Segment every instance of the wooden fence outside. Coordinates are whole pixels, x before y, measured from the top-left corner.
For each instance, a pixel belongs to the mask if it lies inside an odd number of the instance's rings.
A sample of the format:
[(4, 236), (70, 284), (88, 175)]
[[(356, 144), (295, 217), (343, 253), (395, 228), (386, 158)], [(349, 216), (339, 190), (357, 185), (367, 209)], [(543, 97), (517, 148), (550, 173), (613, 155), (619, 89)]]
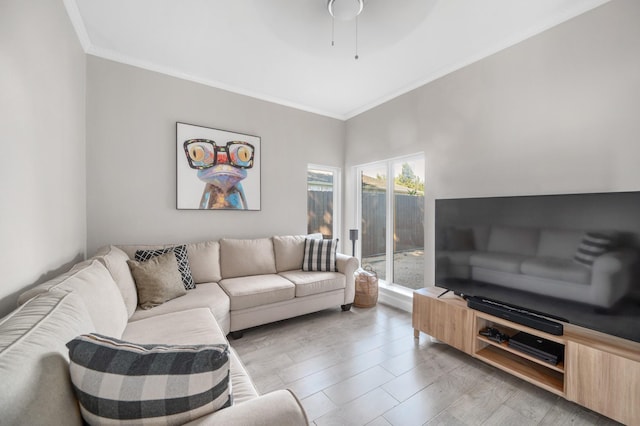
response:
[(333, 238), (332, 233), (333, 207), (333, 192), (329, 191), (308, 191), (307, 203), (308, 229), (308, 233), (312, 233), (321, 232), (325, 238)]
[[(395, 194), (395, 216), (394, 251), (404, 251), (424, 248), (424, 197), (404, 194)], [(384, 193), (369, 191), (371, 192), (363, 192), (362, 207), (361, 241), (362, 257), (381, 255), (385, 253), (386, 223), (386, 206)], [(331, 229), (331, 223), (333, 212), (333, 192), (308, 191), (308, 226), (309, 232), (323, 232), (326, 238), (332, 236), (326, 231)]]

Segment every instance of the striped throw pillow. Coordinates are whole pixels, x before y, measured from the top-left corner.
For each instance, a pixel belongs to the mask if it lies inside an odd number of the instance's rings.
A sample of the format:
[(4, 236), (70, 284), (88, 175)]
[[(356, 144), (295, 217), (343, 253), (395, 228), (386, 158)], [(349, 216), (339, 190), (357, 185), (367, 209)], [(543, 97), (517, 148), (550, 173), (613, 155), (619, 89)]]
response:
[(596, 258), (609, 251), (614, 247), (614, 235), (594, 232), (587, 232), (583, 237), (581, 242), (574, 256), (576, 262), (588, 267), (592, 267)]
[(188, 258), (187, 249), (185, 245), (181, 245), (163, 249), (151, 250), (139, 250), (135, 252), (135, 261), (145, 261), (157, 256), (170, 252), (174, 252), (178, 265), (178, 269), (181, 275), (183, 284), (186, 290), (190, 290), (196, 288), (192, 275)]
[(333, 272), (337, 271), (336, 264), (336, 251), (338, 240), (306, 238), (305, 243), (305, 247), (303, 263), (303, 271), (329, 271)]
[(182, 424), (232, 404), (231, 385), (229, 371), (229, 350), (227, 345), (139, 345), (96, 334), (87, 334), (78, 337), (68, 343), (70, 359), (70, 376), (85, 421), (92, 425), (105, 425), (125, 423), (131, 425), (142, 425), (161, 424), (165, 425)]

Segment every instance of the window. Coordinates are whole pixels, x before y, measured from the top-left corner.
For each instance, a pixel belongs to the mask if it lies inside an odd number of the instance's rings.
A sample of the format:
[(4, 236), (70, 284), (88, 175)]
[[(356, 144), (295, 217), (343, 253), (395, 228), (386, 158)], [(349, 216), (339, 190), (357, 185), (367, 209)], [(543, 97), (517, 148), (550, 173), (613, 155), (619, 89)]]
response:
[(395, 284), (414, 289), (424, 287), (424, 158), (422, 154), (409, 157), (402, 157), (357, 167), (358, 185), (358, 213), (361, 225), (360, 253), (362, 265), (370, 265), (376, 272), (379, 278), (389, 284)]
[(340, 207), (339, 202), (340, 174), (340, 170), (334, 167), (314, 165), (309, 165), (307, 175), (307, 202), (308, 220), (307, 233), (322, 233), (325, 238), (333, 238), (339, 234), (339, 217)]

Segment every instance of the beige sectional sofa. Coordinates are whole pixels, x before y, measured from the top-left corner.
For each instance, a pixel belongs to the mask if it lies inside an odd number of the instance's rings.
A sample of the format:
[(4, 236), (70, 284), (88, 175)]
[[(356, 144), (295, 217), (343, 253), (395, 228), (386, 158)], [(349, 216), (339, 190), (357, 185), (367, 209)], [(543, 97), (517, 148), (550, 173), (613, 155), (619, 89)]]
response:
[[(187, 244), (187, 251), (192, 275), (196, 286), (181, 296), (148, 310), (139, 309), (135, 284), (126, 261), (140, 249), (156, 249), (161, 246), (111, 246), (103, 248), (92, 258), (76, 265), (68, 272), (22, 294), (19, 299), (19, 307), (0, 321), (0, 416), (2, 424), (63, 424), (67, 425), (82, 424), (82, 418), (69, 376), (69, 358), (66, 343), (81, 334), (96, 333), (140, 344), (154, 343), (184, 345), (229, 344), (225, 336), (230, 332), (327, 308), (349, 308), (354, 298), (354, 272), (358, 265), (357, 260), (340, 254), (336, 256), (337, 272), (306, 272), (301, 270), (305, 236), (285, 236), (250, 240), (224, 240)], [(304, 410), (294, 395), (287, 390), (280, 390), (260, 396), (237, 355), (230, 346), (230, 378), (233, 400), (232, 406), (193, 420), (190, 424), (253, 425), (303, 425), (308, 423)]]
[[(226, 239), (190, 244), (186, 244), (191, 270), (197, 289), (188, 291), (187, 295), (170, 301), (153, 309), (158, 312), (169, 312), (183, 309), (187, 306), (210, 307), (223, 331), (239, 337), (240, 330), (321, 310), (339, 306), (344, 310), (351, 308), (355, 295), (355, 280), (353, 275), (358, 266), (357, 258), (336, 253), (337, 272), (312, 272), (302, 271), (305, 235), (252, 239)], [(120, 286), (131, 289), (132, 278), (126, 265), (127, 257), (112, 255), (107, 266)], [(98, 254), (111, 253), (122, 250), (131, 260), (137, 251), (167, 248), (174, 245), (122, 245), (106, 247), (100, 250)], [(152, 315), (150, 311), (136, 310), (131, 319), (136, 320)], [(311, 234), (311, 238), (322, 238), (321, 234)]]

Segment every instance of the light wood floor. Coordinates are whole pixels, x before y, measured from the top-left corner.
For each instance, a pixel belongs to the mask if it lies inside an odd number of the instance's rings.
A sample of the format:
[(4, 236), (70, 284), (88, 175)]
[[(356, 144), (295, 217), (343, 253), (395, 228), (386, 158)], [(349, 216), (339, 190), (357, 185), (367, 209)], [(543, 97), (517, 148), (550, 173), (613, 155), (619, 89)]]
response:
[(414, 339), (410, 314), (381, 304), (371, 309), (353, 309), (349, 312), (342, 312), (338, 308), (247, 330), (241, 339), (231, 340), (261, 393), (284, 388), (290, 388), (302, 402), (312, 425), (390, 425), (399, 426), (422, 425), (614, 425), (619, 424), (474, 359), (446, 345), (432, 342), (422, 333), (418, 342)]

